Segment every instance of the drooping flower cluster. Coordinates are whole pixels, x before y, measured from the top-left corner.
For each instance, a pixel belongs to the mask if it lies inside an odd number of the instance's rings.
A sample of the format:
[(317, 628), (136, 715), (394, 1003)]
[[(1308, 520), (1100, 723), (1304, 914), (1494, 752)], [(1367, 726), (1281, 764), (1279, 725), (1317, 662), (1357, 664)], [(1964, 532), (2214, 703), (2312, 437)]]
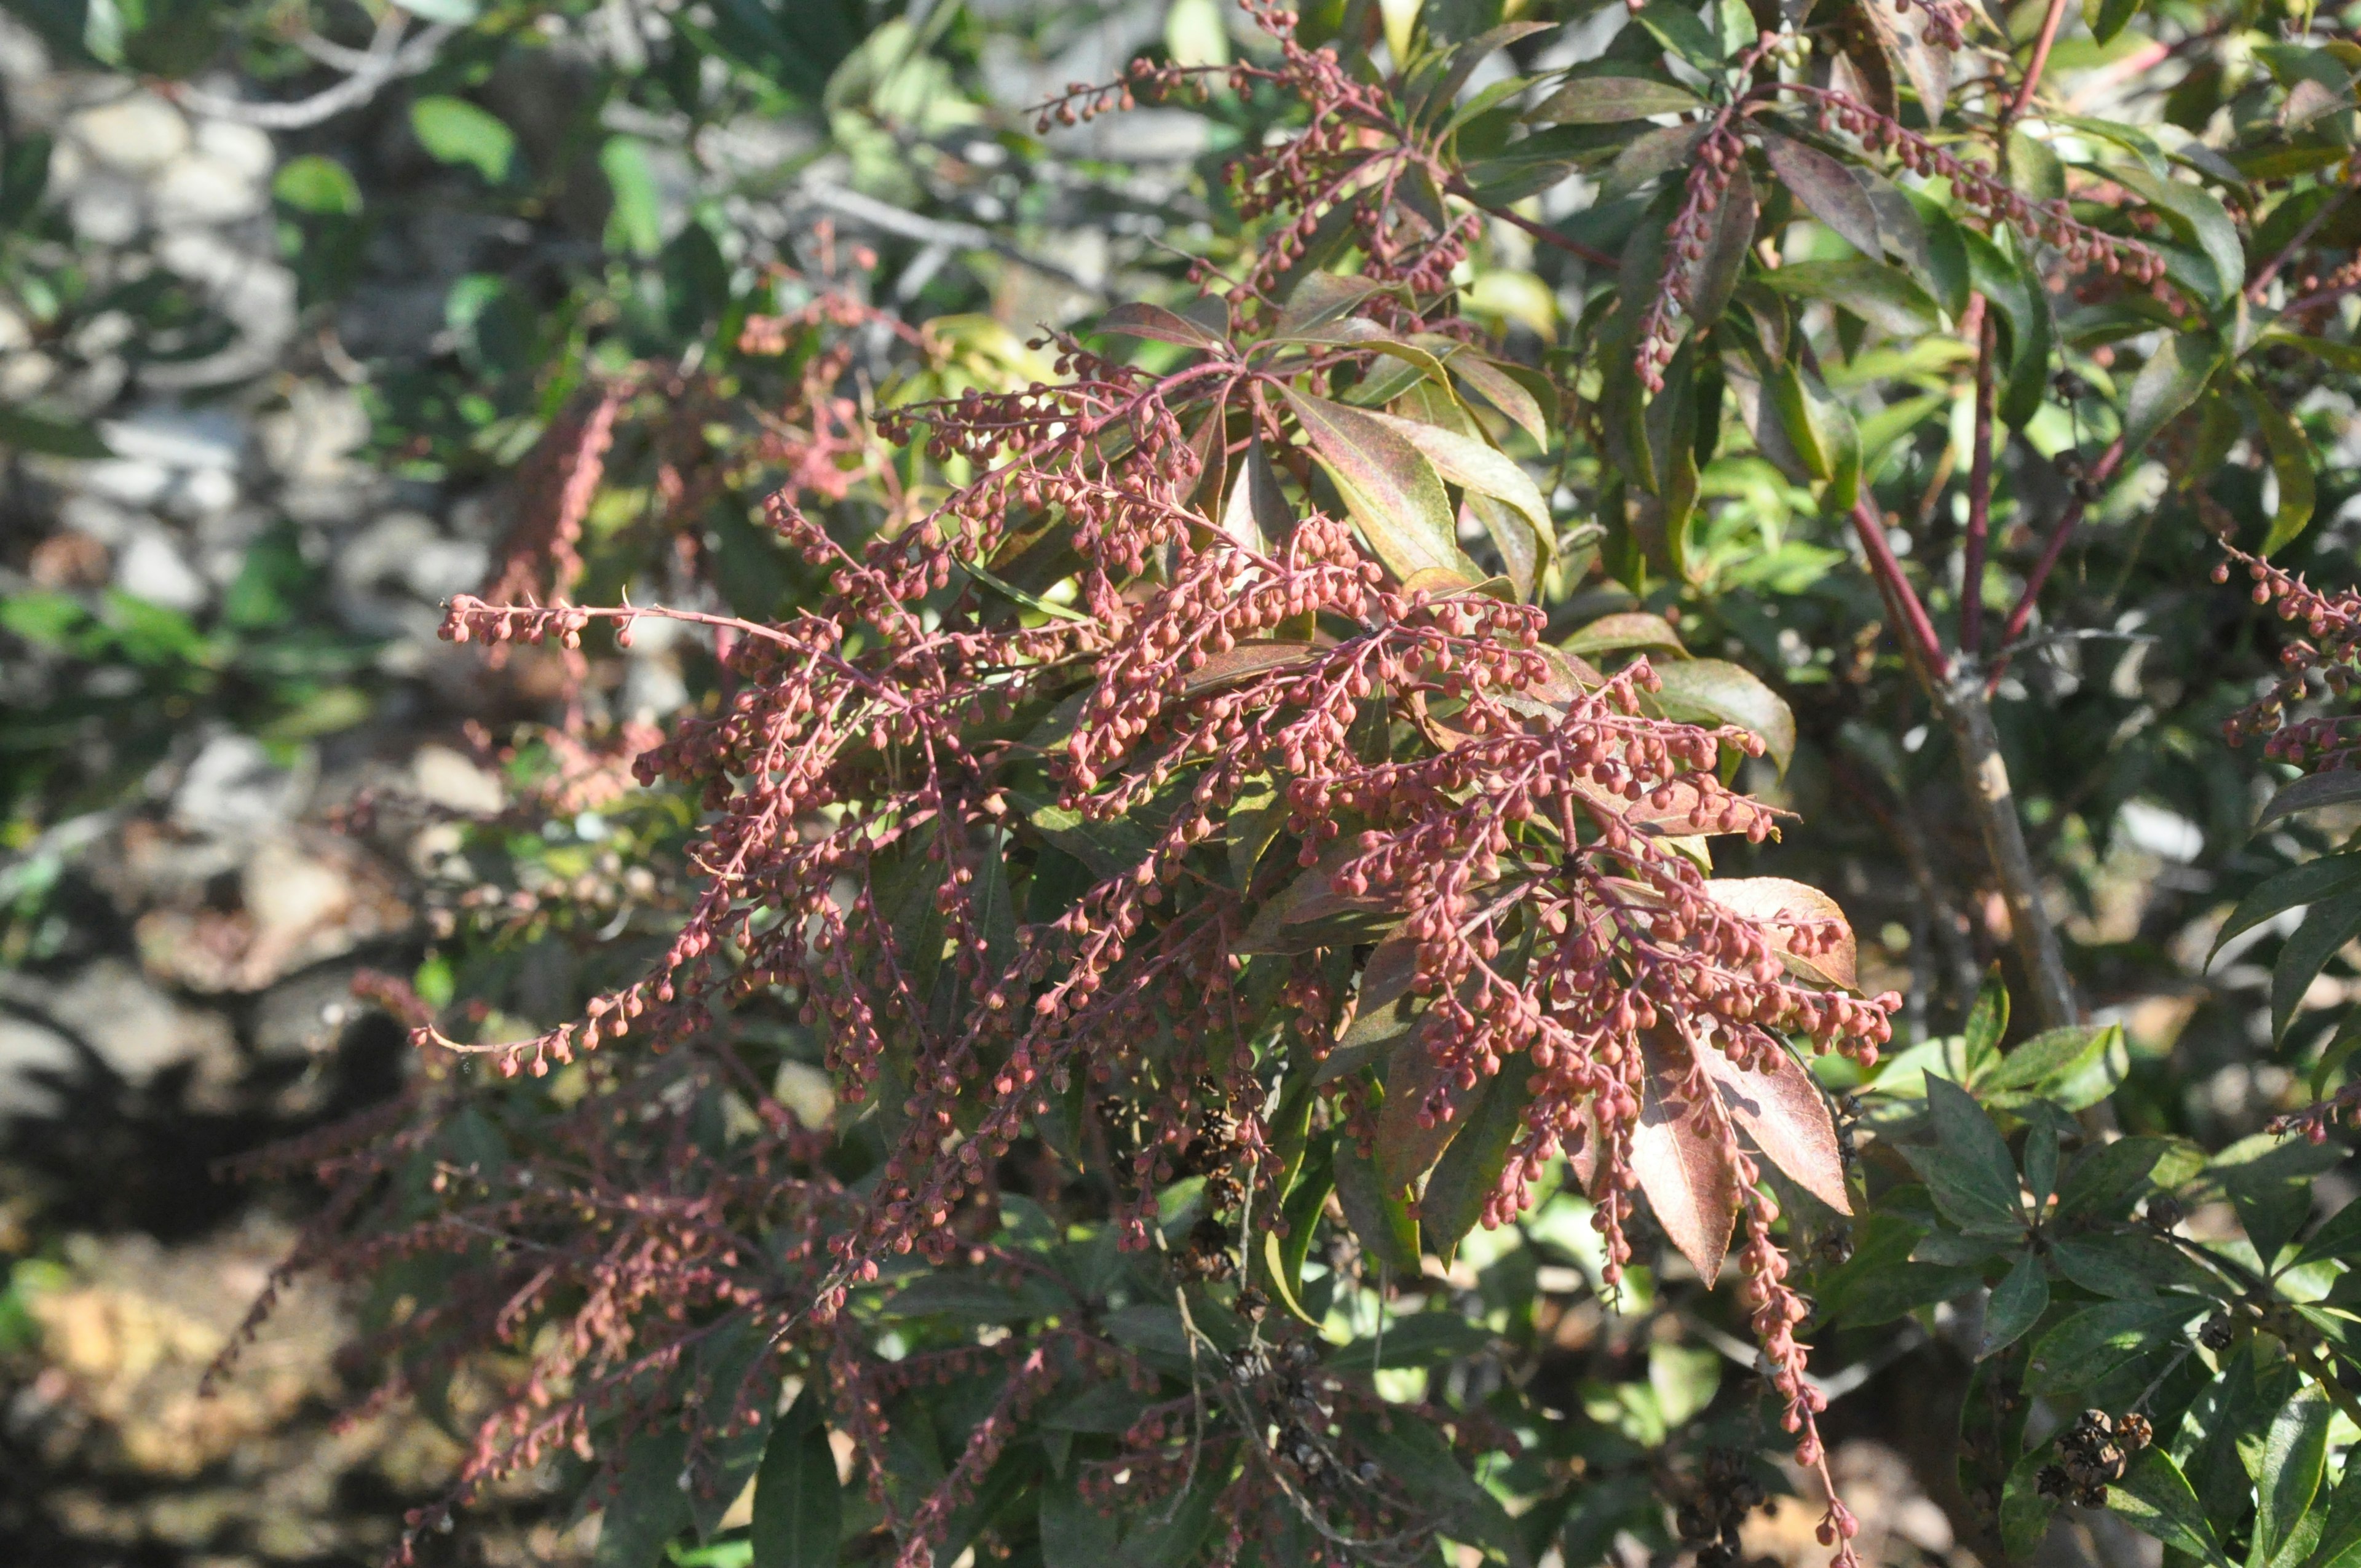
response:
[[(1508, 1446), (1477, 1412), (1388, 1401), (1289, 1318), (1312, 1231), (1331, 1227), (1341, 1277), (1381, 1295), (1380, 1236), (1323, 1219), (1328, 1189), (1305, 1172), (1368, 1160), (1389, 1174), (1359, 1190), (1413, 1228), (1437, 1217), (1406, 1201), (1493, 1088), (1510, 1090), (1507, 1137), (1469, 1180), (1468, 1223), (1508, 1223), (1564, 1158), (1594, 1201), (1613, 1284), (1635, 1255), (1627, 1225), (1669, 1135), (1695, 1142), (1725, 1183), (1675, 1238), (1717, 1266), (1737, 1224), (1741, 1291), (1802, 1463), (1824, 1460), (1773, 1206), (1718, 1084), (1744, 1080), (1827, 1113), (1793, 1051), (1802, 1043), (1874, 1062), (1896, 1000), (1851, 993), (1849, 934), (1827, 901), (1708, 877), (1693, 839), (1772, 834), (1776, 815), (1724, 782), (1725, 750), (1761, 751), (1753, 735), (1664, 719), (1645, 661), (1608, 676), (1541, 641), (1545, 618), (1466, 557), (1422, 438), (1463, 472), (1478, 436), (1343, 403), (1396, 334), (1418, 333), (1440, 396), (1513, 384), (1467, 345), (1446, 281), (1455, 223), (1410, 236), (1359, 135), (1342, 132), (1272, 156), (1271, 198), (1305, 215), (1350, 209), (1370, 260), (1353, 283), (1321, 278), (1265, 302), (1305, 236), (1292, 217), (1258, 263), (1244, 327), (1213, 307), (1133, 317), (1193, 349), (1180, 367), (1152, 375), (1069, 335), (1053, 336), (1058, 380), (901, 405), (878, 424), (928, 476), (848, 528), (832, 412), (816, 416), (767, 521), (827, 582), (818, 602), (778, 620), (696, 609), (455, 598), (444, 630), (456, 643), (594, 648), (662, 617), (713, 635), (720, 691), (636, 759), (639, 782), (696, 802), (693, 894), (662, 938), (615, 957), (577, 1017), (496, 1032), (485, 1016), (422, 1020), (425, 1107), (307, 1151), (342, 1194), (297, 1257), (367, 1278), (464, 1257), (472, 1266), (385, 1338), (412, 1387), (444, 1379), (487, 1343), (520, 1353), (528, 1371), (481, 1417), (461, 1491), (543, 1463), (657, 1453), (698, 1509), (744, 1474), (733, 1441), (763, 1428), (791, 1366), (830, 1402), (900, 1564), (920, 1565), (990, 1490), (1042, 1400), (1095, 1380), (1142, 1394), (1116, 1449), (1082, 1470), (1084, 1495), (1180, 1517), (1201, 1498), (1232, 1542), (1290, 1533), (1306, 1562), (1406, 1562), (1480, 1523), (1383, 1485), (1391, 1422), (1421, 1421), (1468, 1455)], [(876, 1328), (951, 1281), (999, 1332), (888, 1357)], [(909, 1480), (895, 1432), (923, 1383), (982, 1391), (922, 1482)], [(457, 1064), (472, 1057), (512, 1078), (514, 1147), (468, 1111)], [(1286, 79), (1345, 125), (1365, 90), (1290, 39)], [(811, 1043), (835, 1107), (810, 1113), (770, 1079), (779, 1036)], [(1083, 1264), (1055, 1210), (1068, 1190), (1106, 1223), (1107, 1256)], [(749, 328), (759, 344), (855, 320), (819, 304)], [(1318, 342), (1265, 345), (1305, 299), (1320, 301)], [(1402, 1021), (1375, 1049), (1345, 1040), (1385, 1013)], [(1197, 1210), (1172, 1223), (1175, 1182), (1198, 1179)], [(1830, 1540), (1851, 1532), (1831, 1495)]]
[[(2268, 758), (2321, 773), (2361, 765), (2361, 716), (2325, 714), (2290, 720), (2290, 710), (2308, 698), (2324, 694), (2345, 697), (2361, 677), (2361, 596), (2350, 590), (2331, 594), (2312, 587), (2301, 577), (2225, 544), (2225, 553), (2240, 563), (2253, 584), (2252, 599), (2304, 632), (2283, 646), (2279, 660), (2286, 674), (2270, 690), (2224, 721), (2224, 739), (2235, 747), (2263, 737)], [(2226, 584), (2234, 568), (2226, 562), (2214, 566), (2213, 581)]]

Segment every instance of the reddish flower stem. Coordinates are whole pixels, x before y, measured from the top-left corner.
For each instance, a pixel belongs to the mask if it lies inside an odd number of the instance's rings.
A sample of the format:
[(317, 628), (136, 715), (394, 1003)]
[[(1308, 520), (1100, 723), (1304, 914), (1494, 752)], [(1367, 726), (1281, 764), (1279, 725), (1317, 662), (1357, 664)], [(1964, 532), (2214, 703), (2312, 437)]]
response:
[(2046, 66), (2067, 8), (2067, 0), (2050, 0), (2023, 81), (2001, 122), (2004, 132), (2010, 122), (2023, 115), (2028, 109)]
[[(2022, 634), (2029, 621), (2041, 589), (2086, 510), (2086, 503), (2078, 497), (2070, 502), (2027, 576), (2022, 592), (2006, 622), (2002, 645), (1987, 681), (1988, 691), (1997, 683), (2009, 660), (2009, 648)], [(2089, 476), (2093, 483), (2103, 485), (2114, 477), (2125, 455), (2120, 437), (2103, 453)]]
[(1861, 539), (1872, 574), (1891, 600), (1903, 621), (1901, 629), (1930, 680), (1938, 682), (1948, 678), (1952, 663), (1922, 602), (1908, 581), (1885, 536), (1883, 521), (1872, 499), (1865, 494), (1857, 499), (1851, 514), (1856, 532)]

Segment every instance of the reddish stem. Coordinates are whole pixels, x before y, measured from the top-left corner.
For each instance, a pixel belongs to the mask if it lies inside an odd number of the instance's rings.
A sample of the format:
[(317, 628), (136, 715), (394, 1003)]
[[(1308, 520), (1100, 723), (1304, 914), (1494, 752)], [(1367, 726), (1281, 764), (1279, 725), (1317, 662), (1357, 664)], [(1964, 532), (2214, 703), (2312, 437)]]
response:
[[(2026, 580), (2026, 584), (2005, 624), (2002, 646), (1987, 681), (1988, 689), (1998, 681), (2009, 660), (2008, 647), (2021, 636), (2031, 618), (2039, 592), (2062, 554), (2062, 551), (2086, 510), (2086, 503), (2078, 496), (2070, 502)], [(2115, 473), (2125, 453), (2120, 436), (2106, 448), (2092, 469), (2089, 477), (2093, 486), (2105, 484)]]
[(2066, 0), (2051, 0), (2046, 15), (2023, 81), (2003, 120), (2003, 127), (2026, 112), (2042, 75), (2067, 8)]
[(1865, 494), (1856, 499), (1851, 514), (1872, 575), (1890, 598), (1903, 622), (1902, 630), (1925, 665), (1929, 679), (1938, 683), (1948, 679), (1952, 663), (1927, 613), (1904, 573), (1885, 536), (1884, 523), (1872, 499)]

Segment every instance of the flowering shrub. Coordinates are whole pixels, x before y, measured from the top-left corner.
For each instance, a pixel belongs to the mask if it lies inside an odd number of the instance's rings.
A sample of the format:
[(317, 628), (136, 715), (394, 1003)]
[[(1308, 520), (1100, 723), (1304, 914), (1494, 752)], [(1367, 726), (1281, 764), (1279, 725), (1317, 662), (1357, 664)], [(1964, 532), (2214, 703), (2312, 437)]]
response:
[[(1805, 1334), (1972, 1321), (1961, 1476), (1982, 1549), (2030, 1552), (2059, 1507), (2110, 1507), (2192, 1556), (2335, 1563), (2306, 1517), (2346, 1393), (2345, 1227), (2304, 1230), (2312, 1146), (2114, 1136), (2104, 1102), (2132, 1069), (2120, 1029), (2083, 1022), (2002, 762), (1991, 700), (2086, 509), (2153, 444), (2185, 488), (2251, 427), (2278, 476), (2265, 554), (2301, 534), (2314, 495), (2259, 381), (2295, 334), (2244, 328), (2316, 224), (2249, 279), (2255, 214), (2175, 176), (2147, 137), (2038, 98), (2065, 8), (2052, 5), (2025, 67), (1951, 85), (1974, 16), (1935, 2), (1762, 26), (1745, 6), (1642, 6), (1598, 60), (1470, 86), (1543, 26), (1395, 27), (1381, 72), (1358, 22), (1258, 12), (1269, 46), (1224, 67), (1151, 61), (1043, 107), (1045, 129), (1158, 98), (1290, 104), (1289, 128), (1229, 168), (1230, 226), (1192, 269), (1193, 297), (1130, 304), (1033, 344), (1049, 371), (956, 387), (944, 326), (904, 328), (822, 288), (743, 325), (743, 353), (804, 352), (768, 451), (790, 475), (766, 521), (819, 584), (798, 610), (576, 600), (589, 492), (624, 404), (688, 389), (646, 371), (589, 390), (546, 440), (549, 502), (487, 594), (451, 601), (445, 635), (488, 650), (555, 644), (578, 693), (590, 653), (684, 628), (714, 648), (713, 696), (654, 743), (558, 729), (550, 806), (613, 806), (631, 843), (682, 867), (629, 895), (480, 899), (478, 921), (571, 925), (583, 1007), (544, 1027), (383, 982), (428, 1064), (403, 1103), (300, 1151), (336, 1194), (294, 1261), (374, 1284), (389, 1391), (463, 1401), (474, 1441), (451, 1505), (520, 1473), (569, 1475), (602, 1515), (601, 1557), (643, 1564), (682, 1536), (736, 1545), (730, 1505), (754, 1481), (744, 1548), (760, 1565), (999, 1555), (1268, 1563), (1598, 1557), (1623, 1528), (1732, 1561), (1745, 1514), (1790, 1479), (1720, 1449), (1664, 1464), (1532, 1376), (1543, 1304), (1649, 1302), (1686, 1275), (1759, 1383), (1722, 1409), (1730, 1432), (1778, 1424), (1839, 1564), (1861, 1525), (1832, 1486)], [(2007, 1050), (2007, 992), (1988, 982), (1961, 1032), (1888, 1051), (1901, 996), (1864, 994), (1856, 937), (1832, 898), (1794, 880), (1715, 873), (1794, 818), (1756, 793), (1797, 748), (1795, 714), (1762, 679), (1688, 651), (1668, 611), (1583, 612), (1567, 591), (1598, 567), (1635, 589), (1699, 587), (1730, 564), (1704, 472), (1725, 439), (1842, 530), (1959, 769), (2037, 1029)], [(1480, 319), (1473, 261), (1510, 230), (1596, 268), (1565, 347), (1538, 365)], [(1943, 496), (1965, 458), (1953, 593), (1877, 496), (1901, 472)], [(2011, 431), (2073, 473), (2040, 540)], [(906, 365), (866, 421), (849, 334), (873, 330)], [(1988, 617), (2001, 508), (2024, 525), (2015, 609)], [(1601, 197), (1553, 227), (1516, 205), (1581, 175)], [(685, 438), (655, 540), (714, 476)], [(1713, 1372), (1654, 1403), (1658, 1438), (1714, 1401)], [(1954, 400), (1913, 388), (1955, 371), (1965, 439), (1912, 442)], [(1802, 222), (1827, 249), (1783, 255), (1772, 237)], [(2206, 1202), (2237, 1216), (2202, 1239), (2180, 1228)], [(685, 543), (692, 594), (728, 576)]]

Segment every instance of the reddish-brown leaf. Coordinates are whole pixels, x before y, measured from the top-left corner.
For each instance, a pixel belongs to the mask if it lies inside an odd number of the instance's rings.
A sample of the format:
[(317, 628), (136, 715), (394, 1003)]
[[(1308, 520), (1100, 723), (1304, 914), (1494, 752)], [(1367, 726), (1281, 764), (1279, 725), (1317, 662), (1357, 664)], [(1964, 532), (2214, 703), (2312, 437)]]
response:
[(1100, 319), (1098, 331), (1150, 339), (1208, 351), (1219, 350), (1226, 346), (1225, 340), (1202, 324), (1160, 306), (1145, 302), (1134, 302), (1116, 306)]
[(1272, 670), (1312, 661), (1322, 650), (1312, 643), (1256, 640), (1236, 643), (1227, 651), (1208, 655), (1205, 663), (1183, 676), (1182, 694), (1193, 696), (1224, 685)]
[(1707, 1087), (1685, 1043), (1650, 1033), (1642, 1037), (1646, 1069), (1642, 1112), (1631, 1135), (1631, 1163), (1641, 1189), (1664, 1234), (1709, 1285), (1718, 1277), (1740, 1202), (1740, 1183), (1720, 1124), (1719, 1103), (1697, 1091)]
[(1323, 467), (1326, 470), (1367, 543), (1399, 580), (1422, 571), (1441, 571), (1472, 586), (1485, 576), (1457, 546), (1454, 514), (1434, 465), (1406, 439), (1363, 411), (1286, 387), (1283, 395)]
[[(1467, 1112), (1483, 1086), (1462, 1089), (1454, 1073), (1435, 1064), (1427, 1026), (1394, 1048), (1386, 1069), (1386, 1100), (1379, 1113), (1375, 1162), (1388, 1193), (1398, 1193), (1427, 1173), (1465, 1124)], [(1421, 1126), (1421, 1114), (1430, 1097), (1440, 1087), (1447, 1118), (1438, 1116), (1432, 1126)]]
[(1764, 131), (1760, 133), (1763, 148), (1773, 172), (1811, 214), (1838, 234), (1864, 257), (1882, 259), (1883, 252), (1873, 209), (1865, 192), (1841, 162), (1810, 146)]
[[(1792, 970), (1806, 980), (1857, 990), (1857, 940), (1840, 907), (1827, 894), (1802, 883), (1778, 877), (1714, 878), (1706, 884), (1707, 894), (1725, 908), (1760, 925)], [(1794, 952), (1795, 927), (1800, 924), (1822, 927), (1832, 921), (1841, 933), (1833, 948), (1807, 955)]]
[(1699, 1045), (1693, 1053), (1713, 1080), (1725, 1109), (1756, 1147), (1792, 1179), (1839, 1213), (1851, 1213), (1840, 1151), (1827, 1102), (1805, 1068), (1783, 1050), (1774, 1052), (1769, 1070), (1742, 1069), (1712, 1045)]

